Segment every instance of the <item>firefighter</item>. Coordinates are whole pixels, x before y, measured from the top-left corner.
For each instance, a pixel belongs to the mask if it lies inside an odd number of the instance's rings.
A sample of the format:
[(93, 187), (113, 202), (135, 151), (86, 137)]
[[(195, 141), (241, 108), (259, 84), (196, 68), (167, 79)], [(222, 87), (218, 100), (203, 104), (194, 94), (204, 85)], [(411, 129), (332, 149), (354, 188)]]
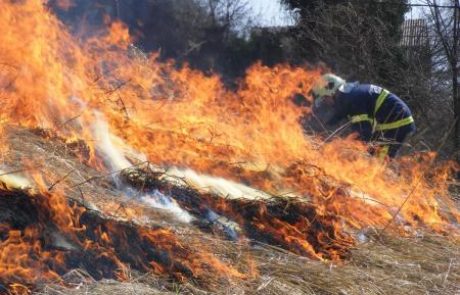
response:
[[(403, 143), (409, 135), (413, 134), (416, 130), (413, 117), (409, 108), (398, 96), (381, 87), (370, 84), (361, 84), (357, 82), (348, 83), (343, 79), (333, 74), (324, 74), (322, 78), (314, 87), (312, 91), (315, 100), (314, 107), (314, 111), (318, 111), (324, 108), (332, 113), (326, 121), (326, 125), (333, 125), (337, 124), (345, 118), (349, 119), (353, 130), (358, 133), (360, 139), (366, 142), (378, 140), (384, 143), (377, 150), (377, 156), (382, 159), (387, 157), (394, 158), (397, 154)], [(376, 152), (371, 150), (372, 153)]]

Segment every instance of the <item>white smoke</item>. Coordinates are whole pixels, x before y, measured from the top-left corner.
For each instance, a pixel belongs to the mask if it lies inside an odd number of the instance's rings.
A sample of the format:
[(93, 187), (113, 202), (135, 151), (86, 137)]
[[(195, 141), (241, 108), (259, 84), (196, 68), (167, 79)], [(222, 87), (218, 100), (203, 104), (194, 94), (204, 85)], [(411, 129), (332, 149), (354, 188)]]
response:
[(193, 221), (193, 217), (186, 211), (179, 207), (179, 206), (174, 200), (155, 189), (151, 194), (148, 194), (141, 197), (141, 199), (143, 202), (151, 207), (164, 210), (172, 214), (180, 221), (185, 223), (189, 223)]
[[(95, 113), (96, 118), (96, 122), (93, 128), (93, 135), (97, 142), (97, 152), (102, 157), (104, 162), (112, 172), (119, 171), (133, 167), (133, 165), (124, 155), (121, 149), (117, 148), (123, 143), (122, 140), (111, 134), (108, 126), (101, 113)], [(156, 190), (151, 193), (142, 195), (140, 199), (142, 202), (153, 208), (164, 210), (174, 215), (178, 221), (188, 223), (194, 219), (189, 213), (181, 208), (174, 200), (158, 191)], [(139, 194), (135, 189), (123, 183), (120, 178), (118, 173), (113, 175), (115, 183), (118, 189), (130, 196), (135, 196)], [(112, 142), (116, 140), (119, 145), (117, 146)], [(136, 155), (140, 158), (146, 158), (142, 155)], [(127, 148), (132, 152), (132, 149)]]
[(181, 185), (185, 183), (190, 186), (194, 187), (195, 189), (227, 198), (236, 199), (265, 200), (272, 198), (271, 195), (242, 184), (227, 180), (222, 178), (214, 177), (207, 175), (201, 175), (190, 169), (182, 170), (172, 166), (165, 174), (164, 177), (165, 180)]
[(96, 118), (96, 122), (93, 129), (94, 138), (96, 139), (97, 143), (98, 153), (102, 156), (104, 161), (106, 165), (108, 165), (110, 170), (115, 171), (120, 171), (128, 168), (133, 166), (115, 146), (112, 142), (111, 135), (109, 130), (108, 125), (101, 114), (96, 112), (95, 114)]

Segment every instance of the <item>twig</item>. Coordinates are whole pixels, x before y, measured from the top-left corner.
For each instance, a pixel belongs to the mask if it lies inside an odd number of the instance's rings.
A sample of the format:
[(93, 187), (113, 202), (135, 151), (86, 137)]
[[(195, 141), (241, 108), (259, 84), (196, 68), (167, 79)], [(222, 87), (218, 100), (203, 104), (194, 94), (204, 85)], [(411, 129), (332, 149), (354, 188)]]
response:
[(76, 171), (76, 169), (72, 169), (74, 170), (69, 171), (63, 178), (59, 179), (48, 187), (48, 191), (50, 192), (54, 187), (69, 177), (72, 173)]
[(139, 163), (125, 168), (109, 172), (110, 173), (100, 175), (98, 176), (93, 176), (87, 179), (84, 180), (86, 181), (81, 182), (70, 187), (70, 188), (74, 188), (78, 187), (82, 185), (90, 182), (97, 179), (102, 179), (115, 174), (120, 173), (126, 170), (133, 168), (142, 166), (144, 164), (148, 163), (148, 161), (144, 161), (144, 162)]
[(254, 240), (250, 239), (250, 242), (254, 244), (257, 244), (263, 247), (274, 250), (278, 252), (282, 253), (286, 255), (292, 256), (300, 258), (304, 258), (304, 257), (293, 252), (291, 252), (282, 248), (278, 247), (274, 245), (267, 244), (263, 242), (256, 240)]
[(84, 203), (86, 202), (86, 200), (84, 196), (83, 192), (80, 187), (77, 187), (80, 193), (81, 198), (81, 202)]
[(77, 119), (83, 115), (83, 112), (75, 116), (70, 118), (64, 122), (58, 127), (61, 128), (71, 122)]
[(313, 112), (312, 111), (311, 116), (319, 123), (320, 127), (324, 130), (323, 131), (328, 133), (329, 131), (326, 127), (321, 119)]
[(126, 106), (121, 96), (119, 96), (119, 100), (122, 106), (122, 110), (125, 114), (127, 120), (129, 121), (130, 119), (130, 117)]
[(199, 50), (203, 45), (207, 43), (207, 41), (202, 41), (198, 43), (190, 42), (189, 40), (189, 43), (190, 47), (184, 52), (181, 54), (179, 58), (184, 58), (194, 51), (197, 50)]
[(108, 90), (103, 94), (107, 95), (110, 95), (116, 92), (132, 81), (132, 79), (128, 79), (127, 81), (124, 81), (112, 89)]
[(334, 137), (339, 134), (344, 130), (349, 127), (352, 123), (351, 121), (347, 121), (347, 122), (338, 128), (324, 140), (323, 145), (328, 142)]
[(0, 177), (3, 176), (14, 174), (16, 174), (22, 172), (33, 170), (37, 169), (42, 167), (43, 166), (38, 166), (34, 168), (24, 168), (10, 171), (2, 173), (0, 173)]
[(422, 179), (422, 177), (419, 177), (419, 178), (414, 186), (411, 191), (404, 200), (402, 204), (399, 206), (398, 210), (394, 213), (392, 217), (385, 226), (378, 234), (378, 238), (380, 239), (388, 227), (391, 225), (403, 208), (420, 184)]
[(444, 276), (442, 285), (445, 286), (447, 282), (448, 277), (451, 271), (452, 265), (455, 260), (453, 257), (451, 260), (450, 258), (450, 261), (447, 272), (446, 273)]
[(261, 284), (256, 290), (256, 292), (259, 292), (267, 288), (267, 286), (271, 284), (271, 283), (276, 279), (272, 277), (270, 278), (266, 281)]

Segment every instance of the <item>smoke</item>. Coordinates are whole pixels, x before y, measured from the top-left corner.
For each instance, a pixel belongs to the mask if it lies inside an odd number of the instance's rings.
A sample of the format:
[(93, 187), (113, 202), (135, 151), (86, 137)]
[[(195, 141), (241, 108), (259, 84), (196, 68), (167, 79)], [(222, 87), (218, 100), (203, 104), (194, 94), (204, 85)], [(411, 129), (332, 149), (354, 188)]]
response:
[(246, 199), (257, 200), (270, 199), (272, 196), (266, 193), (244, 185), (221, 178), (198, 174), (194, 171), (190, 169), (181, 170), (175, 167), (168, 169), (165, 178), (169, 181), (174, 182), (180, 185), (184, 182), (193, 187), (202, 191), (228, 198), (235, 199)]
[[(205, 175), (201, 175), (190, 169), (181, 170), (175, 167), (170, 167), (164, 177), (167, 181), (181, 185), (184, 181), (189, 185), (199, 190), (209, 193), (228, 198), (239, 199), (243, 198), (254, 200), (268, 199), (272, 196), (263, 192), (247, 186), (221, 178)], [(108, 125), (101, 114), (96, 113), (96, 122), (94, 128), (94, 135), (97, 141), (98, 154), (102, 157), (105, 165), (112, 171), (121, 171), (133, 167), (132, 163), (128, 161), (118, 147), (114, 145), (112, 138), (116, 138), (110, 132)], [(154, 190), (147, 194), (142, 194), (139, 199), (144, 203), (153, 208), (164, 210), (174, 215), (179, 221), (187, 223), (193, 221), (193, 217), (179, 206), (175, 200), (157, 190)], [(114, 181), (118, 189), (132, 197), (140, 196), (137, 190), (126, 184), (120, 179), (119, 174), (113, 174)], [(209, 212), (208, 220), (213, 223), (220, 218), (215, 212)], [(236, 237), (236, 233), (230, 231), (229, 236)]]
[[(119, 172), (133, 167), (133, 164), (125, 157), (120, 149), (113, 143), (113, 139), (123, 142), (121, 140), (111, 134), (107, 123), (104, 119), (102, 114), (95, 112), (96, 121), (93, 128), (94, 137), (97, 142), (97, 152), (102, 158), (105, 164), (111, 172)], [(175, 216), (177, 220), (186, 223), (192, 222), (193, 218), (189, 213), (181, 208), (174, 200), (158, 191), (155, 190), (150, 193), (141, 195), (139, 199), (141, 201), (150, 207), (163, 210)], [(139, 192), (132, 187), (124, 183), (120, 178), (119, 173), (114, 173), (112, 176), (116, 186), (119, 190), (131, 197), (139, 197)], [(146, 158), (142, 155), (139, 155), (140, 158)]]
[(148, 205), (153, 208), (161, 209), (173, 214), (179, 221), (186, 223), (192, 222), (194, 218), (186, 211), (183, 210), (174, 200), (157, 190), (155, 190), (150, 194), (145, 195), (140, 198), (142, 202)]
[(128, 168), (132, 166), (132, 165), (121, 153), (118, 148), (114, 146), (108, 126), (107, 122), (103, 119), (103, 115), (97, 112), (95, 114), (96, 118), (96, 122), (93, 129), (94, 137), (97, 142), (98, 152), (103, 159), (105, 163), (111, 171), (120, 171)]

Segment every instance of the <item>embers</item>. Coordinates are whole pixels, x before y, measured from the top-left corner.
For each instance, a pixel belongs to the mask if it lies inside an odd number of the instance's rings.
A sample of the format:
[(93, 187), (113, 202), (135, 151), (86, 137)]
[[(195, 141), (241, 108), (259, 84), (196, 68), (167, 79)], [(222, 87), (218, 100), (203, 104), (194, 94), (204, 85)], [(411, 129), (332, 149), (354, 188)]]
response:
[(216, 207), (220, 208), (218, 212), (227, 216), (231, 215), (236, 220), (240, 222), (240, 226), (244, 229), (247, 236), (253, 239), (266, 243), (277, 246), (300, 255), (318, 259), (336, 260), (346, 258), (348, 254), (348, 250), (354, 243), (353, 238), (341, 232), (337, 227), (338, 221), (336, 217), (332, 215), (318, 215), (314, 206), (304, 202), (280, 198), (274, 198), (271, 202), (261, 201), (256, 201), (234, 200), (230, 201), (224, 206), (221, 204)]
[(352, 236), (345, 233), (340, 229), (341, 219), (334, 214), (320, 213), (317, 207), (312, 203), (287, 197), (276, 197), (264, 200), (227, 198), (209, 193), (202, 192), (186, 184), (176, 184), (161, 180), (161, 175), (139, 169), (135, 171), (131, 171), (122, 176), (126, 182), (145, 190), (159, 190), (175, 199), (181, 206), (196, 217), (201, 228), (208, 231), (216, 232), (231, 239), (236, 239), (245, 235), (250, 239), (276, 246), (300, 255), (316, 259), (339, 260), (347, 257), (349, 248), (354, 245), (355, 241)]
[(83, 269), (96, 279), (109, 278), (120, 280), (126, 280), (128, 268), (142, 272), (152, 272), (170, 277), (180, 281), (191, 278), (199, 282), (211, 276), (220, 276), (214, 269), (230, 268), (220, 261), (185, 244), (172, 231), (158, 227), (154, 228), (142, 227), (131, 223), (110, 219), (95, 211), (89, 211), (74, 203), (68, 207), (77, 223), (66, 226), (53, 222), (56, 208), (51, 208), (50, 196), (30, 195), (19, 191), (15, 192), (0, 190), (0, 228), (2, 232), (0, 236), (0, 285), (6, 286), (11, 290), (13, 284), (21, 284), (32, 288), (51, 281), (58, 282), (65, 273), (77, 268)]

